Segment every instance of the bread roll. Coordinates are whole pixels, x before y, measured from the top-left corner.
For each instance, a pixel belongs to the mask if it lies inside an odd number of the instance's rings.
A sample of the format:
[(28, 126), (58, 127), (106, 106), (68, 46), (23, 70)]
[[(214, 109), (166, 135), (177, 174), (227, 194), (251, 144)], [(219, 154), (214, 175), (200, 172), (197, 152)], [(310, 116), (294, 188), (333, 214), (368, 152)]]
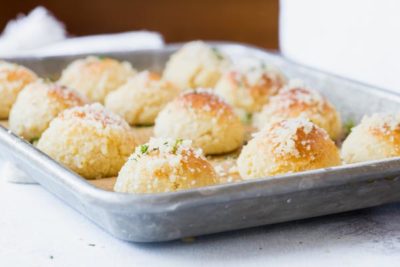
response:
[(61, 112), (66, 109), (76, 106), (80, 106), (87, 103), (87, 99), (77, 92), (65, 87), (41, 80), (37, 80), (37, 81), (26, 86), (19, 94), (16, 101), (11, 110), (9, 121), (10, 128), (13, 132), (29, 141), (31, 141), (40, 137), (44, 130), (46, 130), (51, 120), (55, 118)]
[(51, 157), (72, 170), (86, 178), (90, 179), (116, 176), (120, 169), (134, 149), (136, 145), (134, 137), (128, 124), (120, 117), (106, 110), (99, 104), (93, 104), (80, 107), (76, 107), (66, 110), (51, 122), (49, 127), (42, 135), (38, 142), (37, 147)]
[(196, 41), (185, 44), (182, 48), (172, 55), (166, 65), (163, 75), (164, 79), (172, 82), (181, 89), (183, 90), (191, 88), (208, 87), (214, 87), (220, 77), (222, 72), (230, 65), (230, 60), (216, 48), (211, 47), (200, 41)]
[(134, 75), (135, 71), (128, 62), (120, 62), (114, 59), (90, 56), (86, 58), (76, 60), (69, 64), (65, 70), (63, 71), (58, 83), (76, 90), (88, 97), (91, 101), (103, 103), (107, 94), (115, 90), (127, 81), (129, 77)]
[(147, 71), (144, 71), (128, 80), (128, 82), (109, 94), (105, 100), (105, 107), (123, 117), (130, 125), (149, 125), (154, 124), (155, 118), (165, 105), (179, 94), (179, 89), (169, 82), (162, 80), (158, 74)]
[(349, 135), (342, 144), (341, 155), (345, 163), (353, 163), (396, 157), (400, 156), (400, 114), (390, 114), (378, 113), (370, 116), (366, 116), (362, 119), (361, 123), (352, 129)]
[(247, 179), (267, 177), (283, 174), (336, 166), (341, 164), (339, 151), (335, 144), (324, 130), (308, 120), (301, 118), (284, 120), (268, 125), (254, 136), (242, 150), (237, 162), (239, 172), (243, 179)]
[(285, 76), (276, 68), (261, 63), (254, 66), (248, 67), (236, 67), (224, 73), (218, 82), (215, 88), (215, 92), (219, 95), (226, 101), (234, 107), (247, 113), (252, 113), (260, 111), (263, 105), (267, 103), (270, 97), (278, 93), (279, 89), (283, 87), (285, 83)]
[(200, 149), (196, 149), (191, 146), (191, 141), (187, 140), (177, 139), (152, 138), (149, 143), (137, 147), (134, 153), (124, 165), (119, 174), (115, 185), (114, 190), (118, 192), (135, 193), (156, 193), (171, 192), (207, 186), (217, 183), (217, 179), (216, 174), (211, 164), (204, 158)]
[(193, 145), (202, 148), (205, 154), (219, 154), (229, 152), (238, 148), (242, 145), (244, 138), (244, 128), (240, 120), (231, 107), (211, 92), (204, 90), (198, 90), (196, 91), (188, 92), (181, 95), (166, 106), (160, 113), (156, 120), (154, 131), (156, 137), (165, 137), (177, 139), (188, 139), (193, 141)]
[(20, 65), (15, 64), (3, 61), (0, 60), (0, 119), (7, 119), (12, 106), (14, 103), (20, 91), (28, 84), (34, 81), (38, 78), (36, 74), (30, 70)]
[(320, 127), (326, 130), (332, 139), (336, 140), (340, 138), (342, 133), (342, 128), (340, 116), (333, 105), (324, 97), (318, 92), (305, 86), (301, 81), (294, 81), (280, 91), (277, 95), (270, 98), (270, 102), (264, 106), (261, 112), (254, 116), (254, 124), (258, 129), (262, 129), (267, 124), (276, 122), (281, 120), (300, 117), (308, 119)]

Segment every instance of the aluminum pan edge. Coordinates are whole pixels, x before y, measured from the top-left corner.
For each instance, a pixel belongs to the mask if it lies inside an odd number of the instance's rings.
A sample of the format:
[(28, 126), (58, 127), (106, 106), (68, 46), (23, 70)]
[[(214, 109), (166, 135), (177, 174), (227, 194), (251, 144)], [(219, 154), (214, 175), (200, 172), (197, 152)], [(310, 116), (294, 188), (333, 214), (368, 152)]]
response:
[[(15, 154), (22, 160), (26, 161), (28, 165), (45, 170), (53, 177), (52, 181), (58, 183), (68, 191), (92, 204), (98, 204), (111, 209), (115, 208), (119, 210), (124, 207), (134, 208), (138, 211), (154, 212), (170, 210), (174, 210), (181, 206), (209, 203), (210, 199), (216, 202), (232, 201), (249, 197), (249, 193), (255, 190), (264, 192), (260, 196), (272, 196), (312, 189), (316, 189), (356, 182), (365, 182), (370, 183), (376, 180), (374, 176), (384, 173), (388, 175), (400, 175), (400, 158), (394, 158), (340, 166), (329, 168), (256, 179), (201, 188), (168, 193), (146, 194), (134, 194), (110, 192), (98, 188), (87, 182), (82, 178), (50, 158), (27, 142), (12, 134), (0, 125), (0, 145)], [(35, 177), (41, 185), (44, 181), (39, 177)], [(171, 205), (174, 201), (176, 205)]]

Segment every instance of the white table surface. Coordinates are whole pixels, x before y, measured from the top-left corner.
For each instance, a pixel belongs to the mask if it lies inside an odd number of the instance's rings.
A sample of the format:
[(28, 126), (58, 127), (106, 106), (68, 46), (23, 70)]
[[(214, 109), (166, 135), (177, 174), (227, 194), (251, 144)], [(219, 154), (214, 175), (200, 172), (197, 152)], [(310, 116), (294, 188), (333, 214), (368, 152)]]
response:
[(0, 265), (9, 267), (18, 266), (98, 266), (221, 266), (225, 265), (238, 266), (361, 266), (394, 266), (400, 261), (400, 204), (395, 204), (343, 214), (301, 221), (197, 238), (192, 242), (177, 241), (159, 244), (137, 244), (125, 242), (115, 239), (99, 228), (38, 185), (22, 185), (0, 182)]

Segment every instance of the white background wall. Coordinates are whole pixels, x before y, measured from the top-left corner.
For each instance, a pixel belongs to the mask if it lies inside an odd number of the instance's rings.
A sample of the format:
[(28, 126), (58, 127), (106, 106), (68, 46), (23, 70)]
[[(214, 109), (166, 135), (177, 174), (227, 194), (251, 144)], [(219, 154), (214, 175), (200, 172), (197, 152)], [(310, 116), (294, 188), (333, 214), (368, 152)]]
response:
[(280, 44), (282, 52), (285, 56), (301, 63), (378, 86), (400, 91), (400, 1), (393, 0), (287, 0), (281, 0), (280, 33)]

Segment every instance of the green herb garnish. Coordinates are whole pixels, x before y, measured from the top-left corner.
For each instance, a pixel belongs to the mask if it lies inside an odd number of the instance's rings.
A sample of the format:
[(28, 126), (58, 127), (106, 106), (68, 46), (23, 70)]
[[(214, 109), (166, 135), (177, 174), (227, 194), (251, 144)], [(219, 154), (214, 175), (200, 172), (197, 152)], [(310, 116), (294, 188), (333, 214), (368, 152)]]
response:
[(146, 144), (142, 145), (141, 144), (140, 149), (141, 153), (144, 154), (148, 151), (149, 146)]
[(252, 113), (246, 113), (245, 115), (244, 122), (249, 124), (250, 123), (251, 123), (253, 115)]
[(37, 137), (32, 139), (31, 139), (30, 143), (33, 145), (36, 145), (40, 138), (41, 137)]
[(177, 139), (175, 142), (174, 146), (173, 147), (172, 152), (174, 155), (177, 151), (178, 147), (182, 144), (183, 140), (184, 139)]
[(224, 58), (224, 57), (220, 51), (215, 47), (213, 47), (211, 48), (216, 57), (220, 60), (223, 60)]
[(52, 80), (48, 77), (46, 77), (42, 79), (44, 83), (49, 84), (53, 82), (53, 80)]
[(348, 119), (344, 124), (343, 126), (344, 130), (344, 134), (347, 136), (351, 131), (352, 129), (355, 125), (355, 121), (352, 119)]
[(246, 120), (247, 122), (251, 122), (251, 121), (253, 118), (253, 113), (248, 112), (247, 114), (246, 112)]

